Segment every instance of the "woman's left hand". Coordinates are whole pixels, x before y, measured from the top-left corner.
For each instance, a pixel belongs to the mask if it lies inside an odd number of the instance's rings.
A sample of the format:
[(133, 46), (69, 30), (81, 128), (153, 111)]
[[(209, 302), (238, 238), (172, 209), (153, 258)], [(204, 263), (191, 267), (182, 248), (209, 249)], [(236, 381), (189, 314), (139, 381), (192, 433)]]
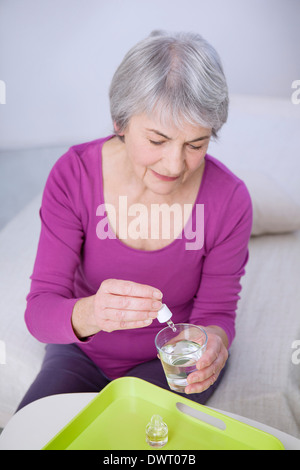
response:
[(186, 394), (203, 392), (215, 383), (228, 358), (228, 351), (225, 345), (227, 342), (227, 338), (224, 331), (217, 327), (209, 327), (205, 328), (208, 337), (206, 351), (197, 363), (197, 371), (193, 372), (188, 376), (187, 380), (189, 384), (185, 389)]

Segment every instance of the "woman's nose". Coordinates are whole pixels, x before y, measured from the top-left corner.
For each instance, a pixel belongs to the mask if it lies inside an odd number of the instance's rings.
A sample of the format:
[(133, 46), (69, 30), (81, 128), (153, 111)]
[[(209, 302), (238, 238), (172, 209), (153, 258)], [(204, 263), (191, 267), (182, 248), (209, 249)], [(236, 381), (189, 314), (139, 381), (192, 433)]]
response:
[(173, 177), (178, 176), (181, 174), (184, 168), (185, 164), (185, 159), (182, 150), (178, 150), (170, 152), (165, 157), (165, 166), (169, 176)]

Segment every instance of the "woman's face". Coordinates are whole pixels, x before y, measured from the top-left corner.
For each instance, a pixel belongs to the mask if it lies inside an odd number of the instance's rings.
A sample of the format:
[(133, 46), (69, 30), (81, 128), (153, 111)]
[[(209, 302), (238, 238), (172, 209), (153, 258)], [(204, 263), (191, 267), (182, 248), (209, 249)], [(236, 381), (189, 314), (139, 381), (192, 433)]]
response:
[(129, 158), (134, 174), (148, 189), (158, 194), (170, 194), (174, 192), (194, 174), (198, 170), (202, 167), (211, 135), (211, 130), (200, 126), (194, 126), (187, 124), (179, 129), (175, 126), (163, 125), (158, 121), (143, 114), (132, 117), (127, 128), (124, 132), (119, 134), (125, 137), (125, 147), (127, 158)]

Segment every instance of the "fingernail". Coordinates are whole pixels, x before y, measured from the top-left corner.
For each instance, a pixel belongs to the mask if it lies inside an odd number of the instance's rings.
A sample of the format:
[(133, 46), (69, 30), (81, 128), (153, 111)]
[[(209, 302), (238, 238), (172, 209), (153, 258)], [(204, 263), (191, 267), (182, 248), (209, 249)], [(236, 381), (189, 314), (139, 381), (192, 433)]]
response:
[(152, 308), (155, 309), (160, 309), (162, 307), (162, 303), (159, 301), (154, 301), (152, 304)]
[(196, 367), (199, 371), (200, 370), (203, 368), (207, 367), (207, 364), (201, 361), (200, 361), (196, 363)]
[(154, 291), (153, 293), (153, 297), (157, 299), (161, 299), (162, 297), (162, 293), (159, 291)]
[(151, 317), (149, 318), (155, 319), (153, 318), (157, 318), (157, 312), (150, 311), (149, 315)]

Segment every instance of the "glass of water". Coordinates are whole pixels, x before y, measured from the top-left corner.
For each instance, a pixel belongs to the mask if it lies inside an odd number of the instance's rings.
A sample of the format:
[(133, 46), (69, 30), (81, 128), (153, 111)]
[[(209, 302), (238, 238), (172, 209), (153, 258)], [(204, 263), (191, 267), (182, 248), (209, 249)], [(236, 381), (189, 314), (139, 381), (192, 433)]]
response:
[(171, 390), (182, 393), (184, 393), (185, 388), (188, 384), (187, 380), (187, 376), (196, 370), (196, 364), (206, 350), (207, 340), (207, 335), (204, 329), (196, 325), (182, 323), (174, 325), (176, 330), (169, 327), (164, 328), (156, 335), (155, 342), (156, 347), (161, 360), (168, 384)]

